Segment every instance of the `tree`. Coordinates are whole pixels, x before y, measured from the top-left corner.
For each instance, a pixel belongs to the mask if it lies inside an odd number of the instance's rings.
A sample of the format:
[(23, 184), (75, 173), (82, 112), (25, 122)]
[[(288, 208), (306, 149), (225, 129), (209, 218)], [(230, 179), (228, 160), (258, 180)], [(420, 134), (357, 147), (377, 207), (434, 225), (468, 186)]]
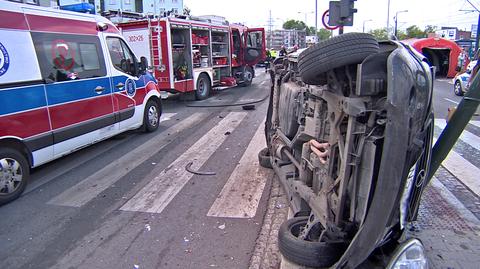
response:
[(305, 30), (307, 29), (307, 25), (302, 21), (295, 20), (291, 19), (292, 20), (287, 20), (283, 25), (283, 29), (292, 29), (301, 30)]
[(331, 31), (323, 28), (318, 30), (317, 35), (319, 40), (325, 40), (331, 37)]
[(188, 16), (191, 15), (191, 9), (189, 7), (185, 6), (184, 5), (183, 14)]
[(401, 30), (397, 30), (397, 36), (396, 36), (398, 40), (404, 40), (409, 38), (405, 32)]
[(425, 32), (421, 30), (418, 26), (414, 25), (411, 25), (413, 26), (409, 26), (406, 30), (406, 33), (409, 38), (422, 38), (426, 36)]
[(378, 29), (370, 30), (369, 33), (373, 35), (377, 40), (387, 40), (388, 38), (387, 29), (385, 28), (382, 28)]
[(428, 35), (430, 33), (435, 33), (436, 29), (437, 31), (437, 26), (431, 25), (426, 25), (425, 28), (424, 32)]
[(311, 26), (313, 27), (307, 27), (306, 30), (306, 35), (315, 35), (315, 27)]

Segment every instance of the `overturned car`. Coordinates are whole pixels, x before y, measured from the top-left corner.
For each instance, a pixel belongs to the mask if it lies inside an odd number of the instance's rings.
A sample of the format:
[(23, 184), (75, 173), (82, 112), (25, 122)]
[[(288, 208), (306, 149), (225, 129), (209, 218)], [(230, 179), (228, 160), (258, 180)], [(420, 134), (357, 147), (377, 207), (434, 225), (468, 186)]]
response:
[(261, 165), (273, 168), (288, 197), (294, 217), (283, 223), (279, 232), (279, 248), (284, 257), (298, 264), (314, 267), (349, 268), (429, 268), (420, 240), (406, 238), (405, 232), (409, 222), (416, 219), (420, 198), (426, 183), (430, 161), (433, 132), (432, 90), (433, 80), (431, 69), (422, 56), (407, 46), (395, 41), (377, 42), (371, 35), (360, 33), (350, 33), (335, 37), (317, 44), (295, 55), (277, 59), (271, 67), (272, 88), (265, 129), (268, 148), (260, 152), (259, 157)]

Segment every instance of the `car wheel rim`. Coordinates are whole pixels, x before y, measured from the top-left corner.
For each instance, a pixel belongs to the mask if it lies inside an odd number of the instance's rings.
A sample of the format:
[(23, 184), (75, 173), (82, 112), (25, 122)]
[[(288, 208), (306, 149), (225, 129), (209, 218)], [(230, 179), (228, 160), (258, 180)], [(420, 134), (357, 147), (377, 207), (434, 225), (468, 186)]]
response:
[(456, 83), (455, 84), (455, 88), (454, 89), (456, 94), (460, 93), (460, 86), (458, 82)]
[(148, 119), (151, 126), (156, 126), (158, 121), (158, 112), (155, 106), (151, 105), (148, 111)]
[(20, 186), (23, 179), (23, 173), (22, 168), (20, 164), (17, 160), (9, 158), (0, 159), (0, 195), (7, 195), (12, 193), (16, 191)]

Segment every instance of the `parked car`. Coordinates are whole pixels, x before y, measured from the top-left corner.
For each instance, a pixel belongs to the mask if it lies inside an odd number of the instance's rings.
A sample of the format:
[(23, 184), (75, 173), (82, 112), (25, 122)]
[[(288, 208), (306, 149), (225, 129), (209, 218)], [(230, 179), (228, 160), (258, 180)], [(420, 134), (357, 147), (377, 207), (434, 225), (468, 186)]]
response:
[(285, 258), (300, 265), (325, 268), (429, 268), (422, 244), (418, 239), (406, 237), (406, 231), (410, 222), (416, 219), (421, 195), (425, 187), (425, 178), (428, 173), (433, 133), (433, 118), (432, 100), (433, 78), (430, 68), (421, 54), (396, 41), (377, 42), (372, 35), (361, 33), (347, 33), (319, 43), (274, 65), (271, 73), (272, 83), (270, 100), (265, 127), (267, 147), (259, 153), (259, 161), (262, 166), (273, 168), (288, 197), (294, 216), (281, 225), (278, 236), (279, 249)]
[(472, 61), (468, 64), (466, 72), (459, 74), (456, 75), (452, 81), (453, 81), (454, 87), (454, 94), (458, 96), (462, 96), (468, 91), (469, 85), (468, 81), (469, 82), (472, 70), (476, 64), (477, 63), (476, 59), (475, 61)]
[(27, 184), (30, 174), (29, 170), (89, 145), (125, 131), (142, 127), (146, 131), (157, 130), (161, 113), (161, 100), (156, 81), (150, 73), (146, 72), (147, 64), (145, 57), (139, 59), (132, 51), (116, 27), (109, 21), (103, 17), (15, 3), (7, 1), (0, 1), (0, 12), (2, 16), (0, 23), (0, 205), (8, 202), (20, 196)]

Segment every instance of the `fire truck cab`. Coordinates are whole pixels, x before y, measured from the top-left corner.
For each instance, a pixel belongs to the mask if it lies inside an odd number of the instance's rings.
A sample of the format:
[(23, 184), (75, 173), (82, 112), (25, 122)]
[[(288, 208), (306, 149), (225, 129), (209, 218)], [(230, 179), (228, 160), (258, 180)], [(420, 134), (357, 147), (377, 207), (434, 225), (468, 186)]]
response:
[(265, 36), (263, 28), (251, 28), (238, 24), (231, 24), (222, 17), (214, 16), (204, 16), (200, 17), (169, 17), (137, 20), (117, 24), (129, 44), (137, 55), (147, 55), (149, 65), (153, 72), (161, 91), (176, 93), (194, 93), (197, 100), (206, 99), (213, 88), (225, 88), (240, 85), (246, 86), (250, 85), (255, 75), (254, 70), (254, 65), (265, 58)]

